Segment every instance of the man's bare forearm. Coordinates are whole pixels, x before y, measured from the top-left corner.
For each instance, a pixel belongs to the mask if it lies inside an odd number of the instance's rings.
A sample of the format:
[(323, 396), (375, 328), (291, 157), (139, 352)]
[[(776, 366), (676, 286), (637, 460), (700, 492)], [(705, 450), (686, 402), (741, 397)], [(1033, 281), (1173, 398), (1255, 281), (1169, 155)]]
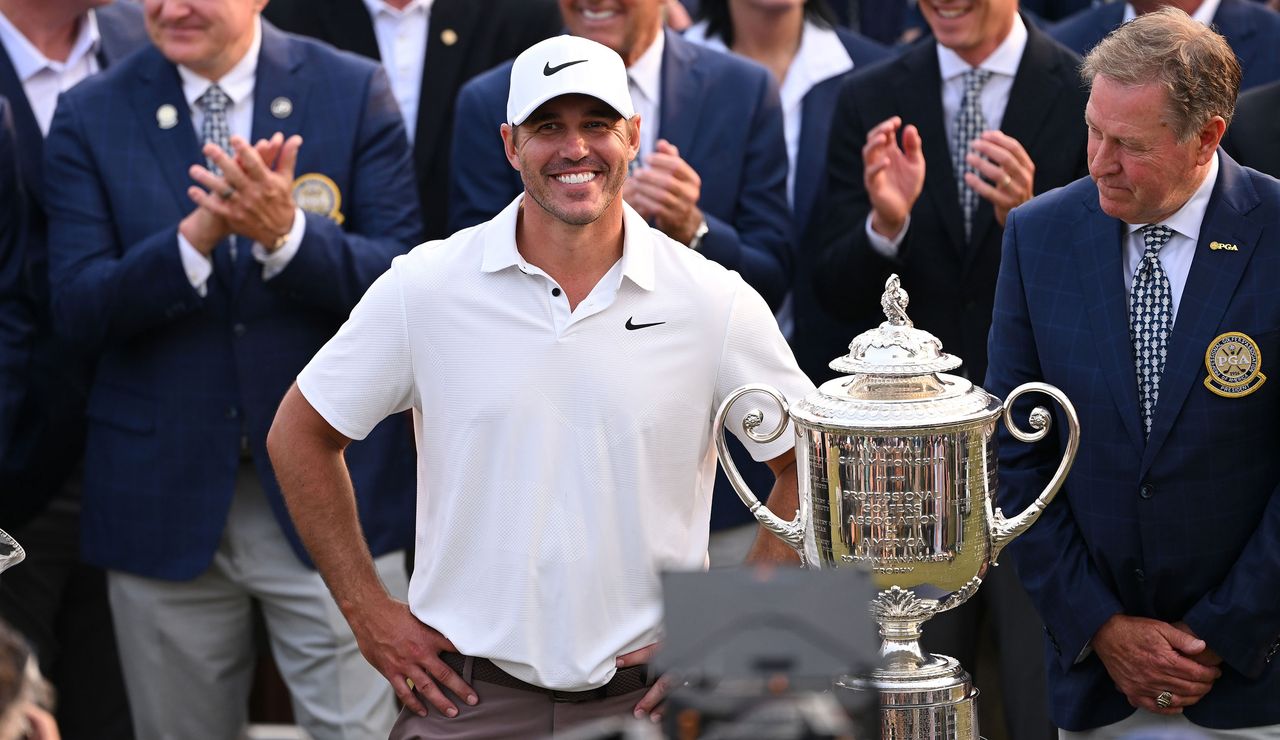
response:
[(349, 440), (332, 428), (315, 410), (295, 385), (290, 388), (280, 406), (268, 436), (267, 447), (291, 517), (305, 546), (343, 613), (350, 620), (356, 606), (374, 604), (389, 597), (378, 576), (360, 527), (353, 488), (343, 454)]
[[(789, 521), (795, 517), (798, 506), (798, 482), (794, 451), (791, 451), (768, 463), (775, 473), (775, 482), (765, 505), (775, 514), (782, 519)], [(794, 564), (799, 562), (799, 555), (793, 548), (761, 526), (747, 558), (746, 563), (783, 563)]]

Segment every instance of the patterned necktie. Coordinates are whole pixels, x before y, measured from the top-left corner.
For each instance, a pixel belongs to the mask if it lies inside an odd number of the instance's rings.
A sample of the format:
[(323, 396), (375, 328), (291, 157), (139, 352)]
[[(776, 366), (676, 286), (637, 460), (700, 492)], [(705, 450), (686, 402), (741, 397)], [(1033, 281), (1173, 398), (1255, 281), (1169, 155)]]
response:
[(993, 74), (990, 70), (970, 69), (963, 75), (964, 91), (956, 117), (952, 150), (953, 168), (957, 181), (959, 200), (963, 215), (965, 239), (967, 243), (971, 236), (973, 214), (978, 206), (978, 194), (964, 182), (964, 173), (976, 171), (964, 160), (970, 149), (970, 143), (980, 135), (987, 127), (981, 104), (981, 91)]
[[(224, 91), (216, 84), (212, 84), (197, 100), (197, 104), (204, 110), (204, 116), (201, 133), (203, 141), (215, 143), (225, 152), (229, 154), (231, 150), (229, 139), (230, 134), (227, 118), (227, 110), (231, 101)], [(208, 169), (220, 176), (222, 171), (211, 160), (207, 160)]]
[(1172, 326), (1172, 302), (1170, 282), (1158, 258), (1158, 252), (1171, 238), (1173, 231), (1166, 226), (1149, 225), (1142, 228), (1145, 244), (1144, 253), (1133, 278), (1130, 300), (1130, 332), (1134, 350), (1141, 414), (1146, 434), (1150, 433), (1159, 390), (1159, 383), (1165, 364), (1169, 337)]

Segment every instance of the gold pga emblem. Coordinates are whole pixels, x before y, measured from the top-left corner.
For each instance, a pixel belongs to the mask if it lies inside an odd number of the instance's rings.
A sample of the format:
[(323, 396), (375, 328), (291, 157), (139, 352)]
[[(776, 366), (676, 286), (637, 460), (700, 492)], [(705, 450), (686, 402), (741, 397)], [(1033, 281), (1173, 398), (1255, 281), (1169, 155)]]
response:
[(1261, 356), (1258, 344), (1246, 334), (1239, 332), (1229, 332), (1220, 335), (1211, 342), (1206, 353), (1205, 363), (1208, 374), (1203, 383), (1212, 392), (1225, 398), (1234, 398), (1246, 396), (1258, 389), (1267, 379), (1261, 372)]
[(1209, 246), (1210, 250), (1215, 251), (1221, 250), (1232, 251), (1238, 251), (1238, 245), (1227, 243), (1223, 243), (1216, 241), (1212, 241)]
[(305, 212), (318, 214), (329, 218), (339, 225), (343, 223), (344, 217), (340, 210), (341, 204), (341, 192), (332, 179), (320, 173), (308, 173), (298, 177), (293, 183), (292, 192), (295, 204)]

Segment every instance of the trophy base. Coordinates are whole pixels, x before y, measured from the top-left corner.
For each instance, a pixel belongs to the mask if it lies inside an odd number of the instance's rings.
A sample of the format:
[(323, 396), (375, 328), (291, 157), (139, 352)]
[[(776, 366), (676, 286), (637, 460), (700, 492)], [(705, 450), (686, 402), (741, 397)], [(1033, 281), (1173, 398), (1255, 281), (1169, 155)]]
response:
[(977, 705), (978, 689), (974, 687), (970, 676), (955, 659), (941, 655), (928, 655), (924, 665), (905, 667), (891, 666), (875, 670), (871, 677), (846, 677), (839, 680), (837, 686), (857, 690), (873, 690), (879, 692), (881, 708), (881, 740), (979, 740)]

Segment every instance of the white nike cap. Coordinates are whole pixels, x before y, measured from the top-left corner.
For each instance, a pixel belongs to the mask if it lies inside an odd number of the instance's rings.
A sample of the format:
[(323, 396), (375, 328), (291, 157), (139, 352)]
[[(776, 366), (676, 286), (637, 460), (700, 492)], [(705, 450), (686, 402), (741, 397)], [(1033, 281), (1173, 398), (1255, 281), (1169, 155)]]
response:
[(514, 126), (522, 124), (537, 108), (550, 99), (567, 94), (583, 94), (602, 100), (626, 119), (635, 115), (625, 66), (620, 56), (610, 48), (585, 38), (567, 35), (560, 35), (537, 43), (519, 55), (513, 64), (507, 108), (507, 122)]

